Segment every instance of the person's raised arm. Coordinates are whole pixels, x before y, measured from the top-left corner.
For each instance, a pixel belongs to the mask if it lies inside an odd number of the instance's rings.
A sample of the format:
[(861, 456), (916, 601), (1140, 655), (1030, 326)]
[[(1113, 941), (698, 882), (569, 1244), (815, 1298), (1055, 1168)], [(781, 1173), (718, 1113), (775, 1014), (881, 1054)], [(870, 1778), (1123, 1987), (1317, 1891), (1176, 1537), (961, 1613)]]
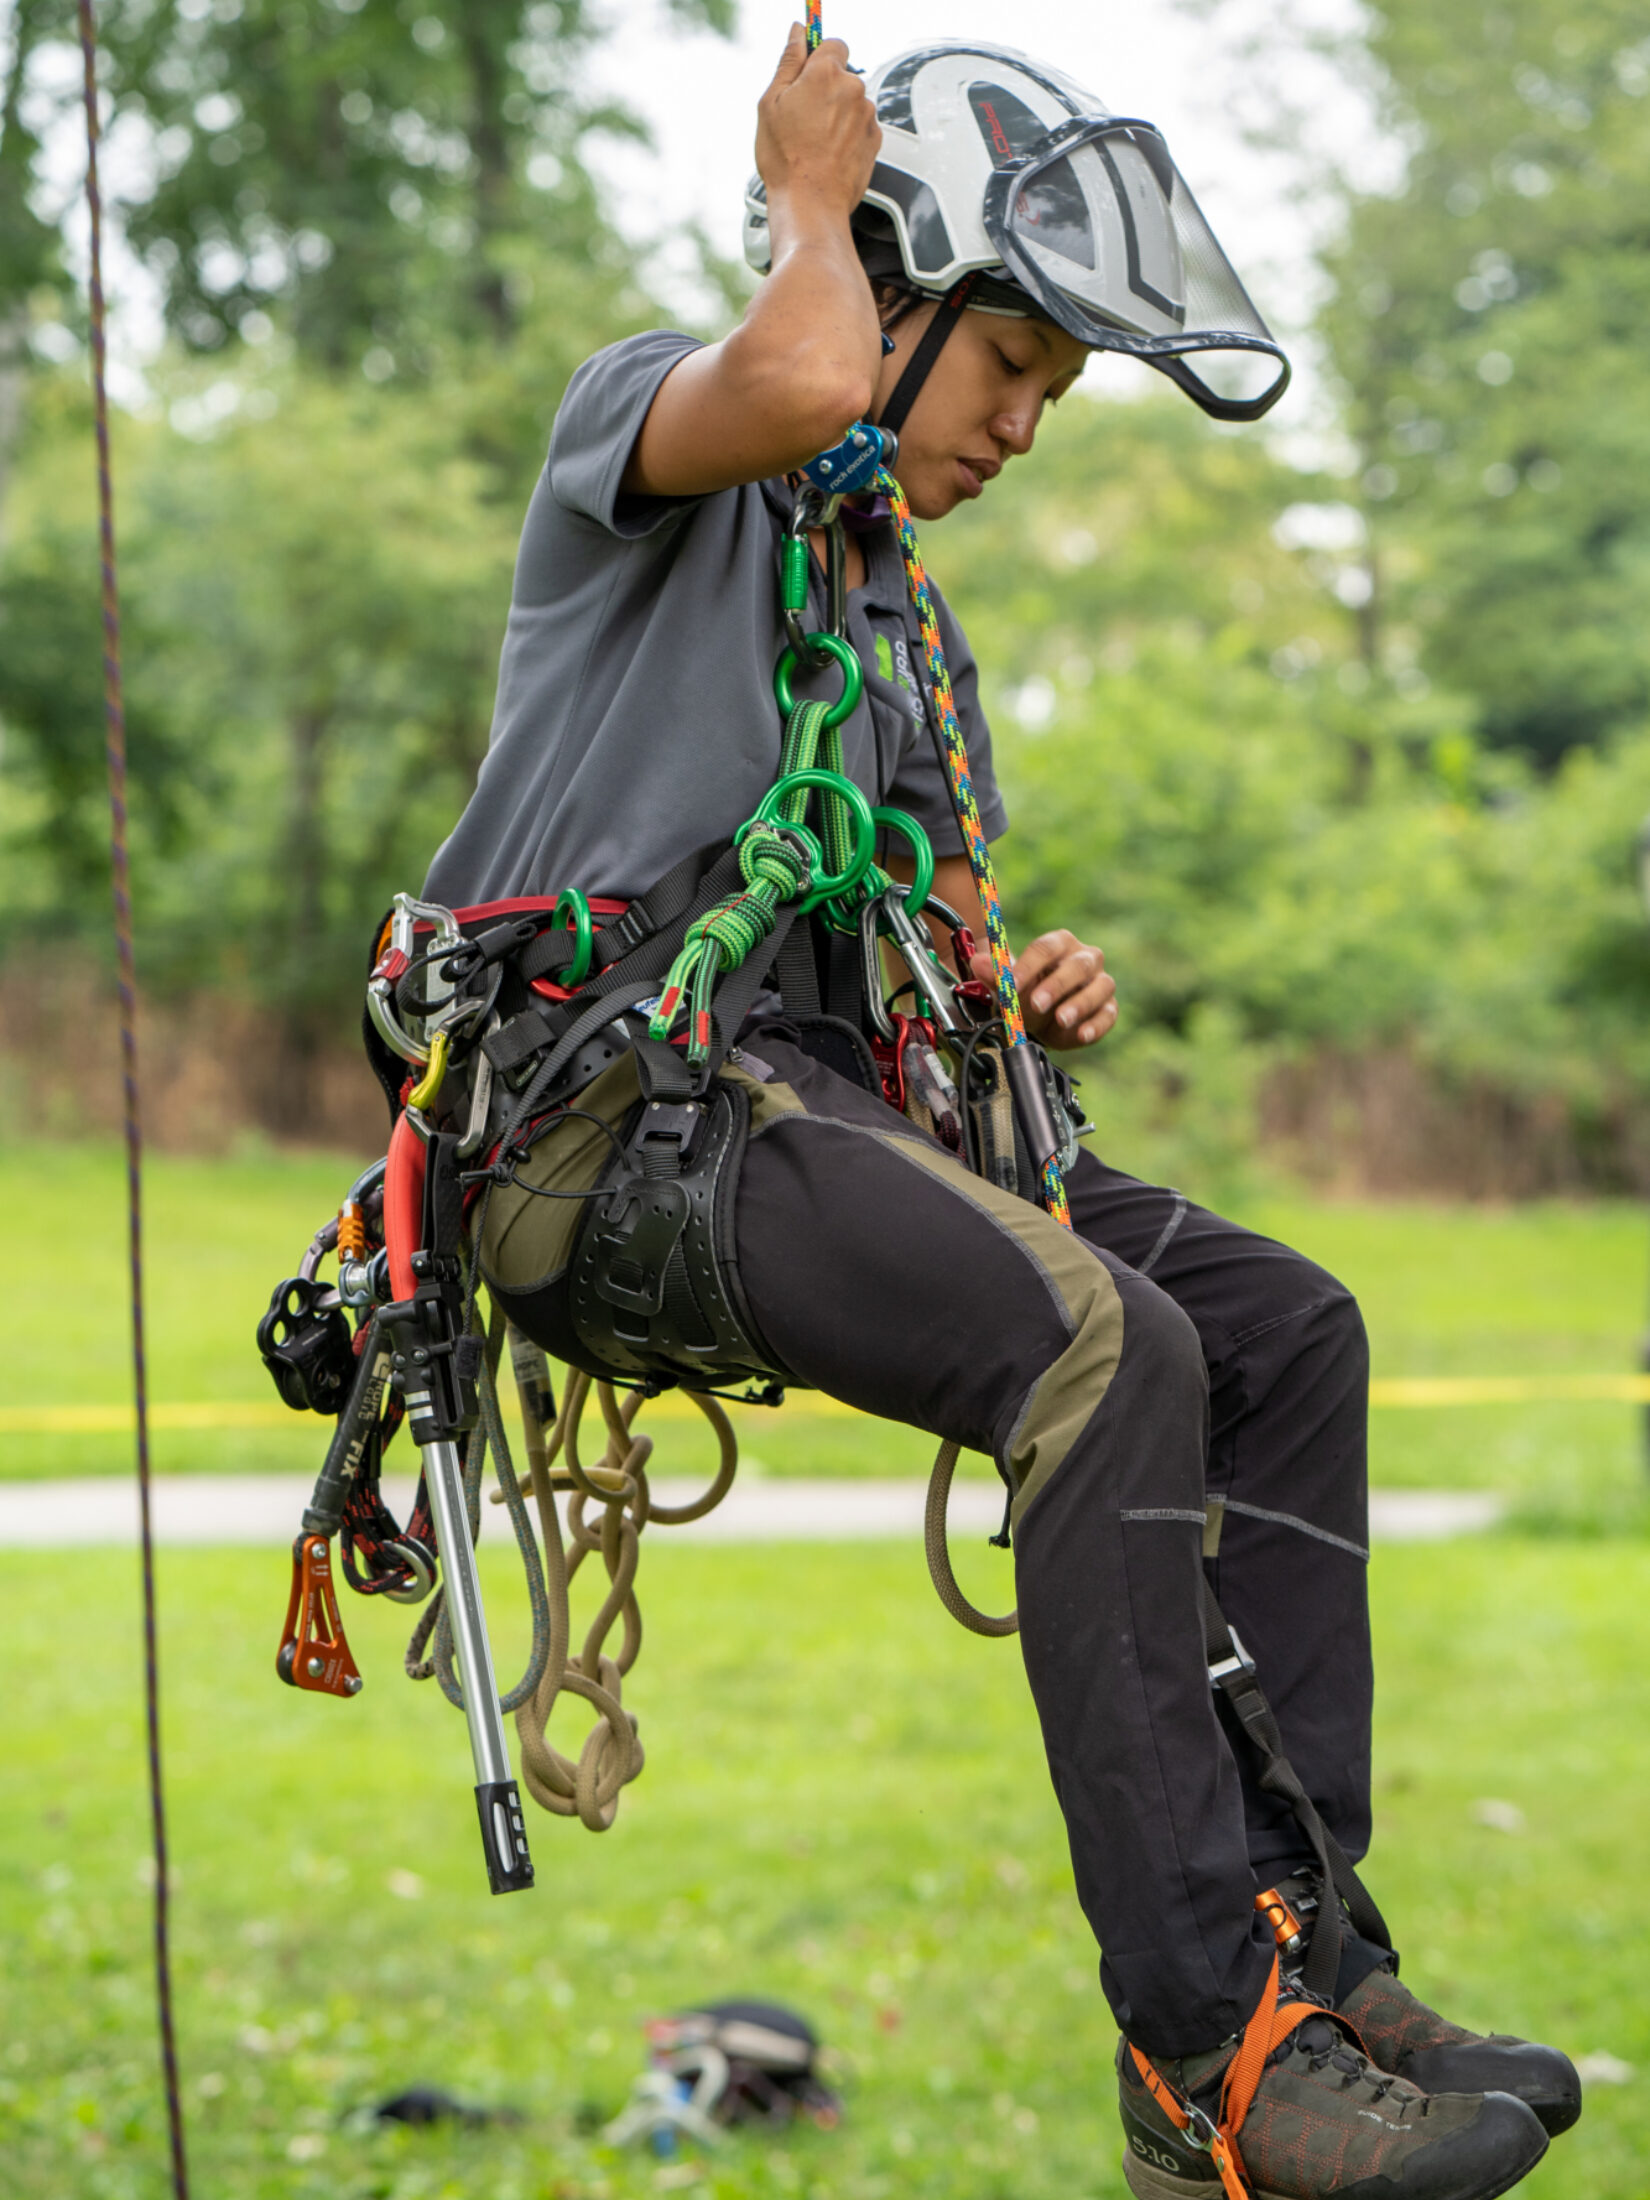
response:
[(633, 451), (622, 485), (627, 492), (664, 496), (696, 496), (790, 472), (839, 440), (872, 405), (882, 352), (873, 293), (854, 249), (849, 218), (865, 193), (880, 146), (880, 126), (862, 80), (846, 68), (847, 47), (829, 39), (808, 55), (802, 25), (794, 25), (774, 79), (759, 104), (755, 159), (767, 190), (772, 269), (738, 327), (718, 343), (687, 355), (663, 381)]

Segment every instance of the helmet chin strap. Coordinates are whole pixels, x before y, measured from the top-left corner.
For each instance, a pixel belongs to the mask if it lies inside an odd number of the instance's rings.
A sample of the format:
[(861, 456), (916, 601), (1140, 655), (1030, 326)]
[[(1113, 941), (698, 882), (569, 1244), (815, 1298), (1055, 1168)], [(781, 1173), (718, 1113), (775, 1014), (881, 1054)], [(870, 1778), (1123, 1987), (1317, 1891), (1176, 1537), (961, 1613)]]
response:
[[(959, 321), (979, 280), (978, 270), (964, 275), (942, 299), (881, 412), (873, 424), (898, 436), (940, 353)], [(911, 309), (904, 306), (895, 321)]]

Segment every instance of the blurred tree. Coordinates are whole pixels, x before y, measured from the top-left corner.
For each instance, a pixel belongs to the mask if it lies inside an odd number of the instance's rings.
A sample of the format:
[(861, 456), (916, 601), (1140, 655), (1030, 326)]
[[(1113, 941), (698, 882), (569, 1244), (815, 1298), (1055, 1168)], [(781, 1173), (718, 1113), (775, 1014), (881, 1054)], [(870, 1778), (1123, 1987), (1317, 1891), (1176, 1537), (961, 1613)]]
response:
[(40, 151), (39, 137), (24, 114), (29, 75), (40, 45), (57, 23), (56, 0), (12, 0), (7, 47), (0, 54), (0, 526), (3, 522), (10, 470), (19, 432), (30, 359), (30, 335), (37, 296), (64, 287), (56, 229), (39, 213), (35, 200), (35, 169)]
[[(119, 105), (145, 111), (154, 132), (155, 187), (127, 216), (130, 240), (162, 283), (169, 321), (195, 351), (214, 352), (255, 315), (285, 320), (305, 356), (332, 369), (362, 361), (372, 379), (438, 374), (466, 341), (509, 339), (519, 323), (517, 280), (530, 259), (577, 263), (597, 286), (628, 279), (632, 260), (608, 227), (581, 156), (592, 130), (638, 130), (624, 110), (583, 98), (580, 66), (601, 28), (587, 0), (123, 0), (105, 19)], [(732, 0), (672, 0), (677, 13), (726, 29)]]
[[(385, 0), (165, 0), (156, 8), (115, 3), (105, 18), (118, 111), (151, 141), (154, 191), (130, 212), (130, 238), (157, 274), (182, 351), (152, 363), (148, 407), (117, 422), (139, 913), (149, 982), (190, 989), (231, 978), (277, 1012), (284, 1088), (270, 1118), (298, 1130), (306, 1118), (317, 1051), (358, 995), (365, 929), (396, 887), (414, 885), (464, 799), (483, 749), (518, 522), (565, 379), (589, 352), (653, 317), (630, 250), (607, 225), (579, 155), (589, 129), (624, 122), (579, 100), (579, 66), (597, 30), (584, 6), (447, 0), (398, 9)], [(5, 780), (3, 932), (97, 941), (101, 925), (101, 705), (90, 431), (77, 367), (44, 372), (19, 477), (19, 536), (0, 566), (0, 772)], [(55, 265), (52, 228), (30, 215), (36, 257), (8, 294), (32, 311), (25, 282)], [(73, 28), (63, 0), (50, 0), (30, 49)], [(39, 147), (22, 128), (0, 143), (25, 180)], [(725, 0), (680, 0), (679, 12), (721, 25)], [(14, 118), (26, 54), (6, 78)]]
[(1336, 291), (1321, 320), (1339, 379), (1372, 539), (1391, 553), (1369, 564), (1369, 643), (1400, 662), (1417, 652), (1427, 673), (1471, 701), (1482, 736), (1545, 761), (1641, 717), (1650, 698), (1650, 628), (1642, 614), (1650, 573), (1650, 360), (1642, 336), (1650, 310), (1650, 36), (1636, 0), (1500, 0), (1490, 6), (1375, 0), (1363, 32), (1378, 69), (1384, 124), (1409, 148), (1403, 176), (1392, 192), (1348, 192), (1345, 232), (1326, 258)]
[(1037, 451), (948, 524), (932, 549), (941, 583), (966, 614), (989, 690), (1033, 735), (1096, 679), (1127, 673), (1140, 658), (1198, 660), (1235, 685), (1241, 670), (1264, 676), (1244, 694), (1285, 703), (1294, 684), (1305, 682), (1330, 773), (1340, 768), (1343, 793), (1355, 792), (1368, 765), (1370, 680), (1358, 659), (1356, 627), (1342, 596), (1363, 565), (1363, 531), (1340, 483), (1286, 466), (1259, 434), (1216, 429), (1177, 393), (1158, 389), (1124, 402), (1076, 392), (1041, 426)]

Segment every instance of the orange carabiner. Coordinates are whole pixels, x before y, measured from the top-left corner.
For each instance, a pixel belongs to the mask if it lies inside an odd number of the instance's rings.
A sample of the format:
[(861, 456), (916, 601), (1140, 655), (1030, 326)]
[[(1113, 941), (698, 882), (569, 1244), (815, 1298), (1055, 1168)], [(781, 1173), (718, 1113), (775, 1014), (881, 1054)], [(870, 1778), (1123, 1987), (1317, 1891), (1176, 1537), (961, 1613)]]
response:
[(1289, 1953), (1297, 1952), (1302, 1944), (1303, 1930), (1301, 1922), (1282, 1895), (1273, 1887), (1255, 1895), (1255, 1908), (1270, 1928), (1280, 1949)]
[(277, 1665), (278, 1676), (290, 1686), (349, 1698), (359, 1694), (364, 1684), (348, 1647), (334, 1590), (329, 1537), (304, 1532), (293, 1545), (293, 1580)]

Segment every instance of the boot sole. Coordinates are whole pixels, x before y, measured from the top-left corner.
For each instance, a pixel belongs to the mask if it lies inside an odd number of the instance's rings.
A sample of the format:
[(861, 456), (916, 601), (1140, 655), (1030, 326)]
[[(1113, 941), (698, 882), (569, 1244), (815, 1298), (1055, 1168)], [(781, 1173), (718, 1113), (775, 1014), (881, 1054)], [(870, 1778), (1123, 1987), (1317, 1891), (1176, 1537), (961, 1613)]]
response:
[[(1122, 2164), (1125, 2181), (1135, 2200), (1194, 2200), (1222, 2200), (1222, 2189), (1218, 2178), (1197, 2182), (1162, 2172), (1125, 2149)], [(1508, 2179), (1458, 2195), (1458, 2200), (1496, 2200), (1522, 2182), (1543, 2159), (1547, 2149), (1544, 2145), (1540, 2154)], [(1294, 2200), (1294, 2196), (1283, 2195), (1250, 2185), (1251, 2200)]]

